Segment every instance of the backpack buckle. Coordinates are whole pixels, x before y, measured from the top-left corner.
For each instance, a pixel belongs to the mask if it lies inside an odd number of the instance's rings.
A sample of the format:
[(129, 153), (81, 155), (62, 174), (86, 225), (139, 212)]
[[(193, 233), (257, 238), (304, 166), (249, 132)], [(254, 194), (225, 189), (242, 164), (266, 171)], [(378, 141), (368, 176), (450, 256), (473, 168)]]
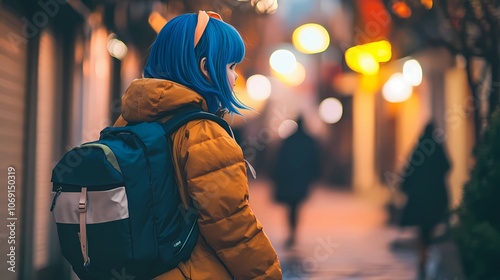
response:
[(78, 208), (80, 213), (86, 212), (87, 210), (87, 188), (83, 186), (79, 201)]
[(86, 212), (87, 210), (87, 202), (86, 200), (83, 202), (79, 202), (79, 207), (78, 205), (79, 212)]
[(90, 257), (87, 256), (87, 258), (84, 262), (83, 266), (84, 266), (87, 272), (89, 269), (90, 261)]
[(82, 187), (78, 205), (80, 220), (80, 242), (83, 260), (84, 260), (83, 266), (84, 266), (87, 271), (90, 263), (90, 258), (88, 255), (87, 232), (86, 227), (86, 223), (87, 201), (88, 200), (87, 193), (87, 187)]

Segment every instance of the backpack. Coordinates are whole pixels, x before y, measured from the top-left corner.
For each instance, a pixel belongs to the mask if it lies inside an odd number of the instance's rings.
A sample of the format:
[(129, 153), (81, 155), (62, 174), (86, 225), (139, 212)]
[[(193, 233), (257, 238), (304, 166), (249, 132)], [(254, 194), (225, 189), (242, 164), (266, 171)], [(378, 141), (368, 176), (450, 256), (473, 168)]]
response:
[(150, 279), (176, 267), (178, 263), (188, 259), (197, 241), (199, 234), (196, 211), (191, 207), (186, 208), (181, 201), (174, 168), (170, 135), (187, 122), (197, 119), (207, 119), (217, 122), (233, 137), (232, 131), (229, 126), (221, 117), (197, 109), (178, 113), (166, 122), (144, 122), (123, 127), (107, 127), (101, 131), (99, 140), (82, 144), (66, 153), (52, 170), (53, 196), (51, 208), (56, 224), (62, 254), (72, 266), (75, 273), (82, 279)]

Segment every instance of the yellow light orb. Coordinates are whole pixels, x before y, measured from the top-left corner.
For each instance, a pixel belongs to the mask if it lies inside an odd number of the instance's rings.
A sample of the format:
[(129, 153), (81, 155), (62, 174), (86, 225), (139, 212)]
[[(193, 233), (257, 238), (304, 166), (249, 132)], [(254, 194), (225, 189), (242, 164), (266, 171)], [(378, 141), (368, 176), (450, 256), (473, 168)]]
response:
[(375, 59), (370, 53), (361, 53), (358, 57), (358, 62), (361, 68), (361, 73), (365, 75), (373, 75), (378, 73), (379, 71), (379, 64)]
[(297, 86), (301, 85), (304, 81), (306, 76), (306, 72), (304, 66), (298, 62), (297, 63), (296, 68), (292, 73), (286, 74), (281, 74), (277, 72), (273, 72), (278, 79), (284, 83), (290, 86)]
[(403, 102), (410, 98), (412, 94), (412, 86), (406, 82), (402, 73), (394, 73), (384, 85), (382, 90), (383, 98), (389, 102), (394, 103)]
[(326, 98), (320, 103), (319, 110), (319, 115), (321, 119), (325, 122), (330, 124), (337, 123), (341, 118), (343, 114), (343, 108), (342, 104), (338, 99), (334, 98)]
[(368, 52), (373, 55), (373, 56), (377, 62), (386, 62), (390, 60), (392, 56), (392, 48), (390, 42), (389, 42), (385, 40), (381, 40), (381, 41), (374, 42), (366, 44), (361, 46), (362, 47), (364, 51)]
[(420, 64), (417, 60), (413, 59), (406, 61), (403, 66), (403, 74), (404, 78), (409, 84), (413, 86), (417, 86), (421, 84), (423, 76), (422, 69)]
[(274, 51), (270, 57), (270, 64), (273, 70), (274, 70), (279, 73), (284, 75), (292, 73), (296, 69), (297, 65), (297, 61), (295, 55), (290, 51), (284, 49), (280, 49), (275, 51)]
[(345, 53), (345, 57), (346, 63), (350, 69), (356, 72), (366, 75), (373, 75), (378, 73), (380, 68), (379, 64), (375, 58), (371, 53), (366, 51), (362, 46), (356, 46), (348, 49)]
[(362, 72), (359, 63), (358, 57), (362, 51), (358, 46), (356, 46), (350, 48), (346, 50), (345, 55), (344, 53), (346, 63), (349, 68), (354, 71), (360, 73)]
[(296, 49), (301, 52), (306, 54), (310, 54), (319, 53), (325, 51), (328, 47), (330, 43), (330, 37), (327, 30), (322, 26), (318, 24), (311, 23), (305, 24), (299, 27), (293, 32), (292, 39), (293, 44)]
[(381, 62), (386, 62), (390, 60), (392, 56), (392, 48), (390, 42), (384, 40), (379, 41), (361, 45), (354, 46), (346, 50), (345, 55), (346, 64), (354, 71), (360, 73), (367, 75), (373, 75), (378, 73), (380, 67), (379, 64)]

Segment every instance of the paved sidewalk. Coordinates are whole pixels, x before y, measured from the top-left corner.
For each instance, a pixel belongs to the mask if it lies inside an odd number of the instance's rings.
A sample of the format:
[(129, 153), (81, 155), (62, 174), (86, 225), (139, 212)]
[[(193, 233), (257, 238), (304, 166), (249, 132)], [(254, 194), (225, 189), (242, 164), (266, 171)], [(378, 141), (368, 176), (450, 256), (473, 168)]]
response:
[(300, 211), (297, 244), (292, 250), (287, 250), (282, 246), (287, 236), (287, 229), (285, 220), (286, 210), (283, 206), (273, 203), (271, 197), (271, 191), (268, 181), (250, 181), (250, 203), (277, 251), (282, 263), (285, 280), (309, 279), (360, 280), (415, 280), (415, 272), (416, 256), (414, 250), (404, 250), (390, 251), (390, 242), (397, 238), (412, 238), (412, 232), (402, 232), (385, 226), (386, 214), (382, 206), (368, 202), (349, 193), (322, 187), (315, 188)]

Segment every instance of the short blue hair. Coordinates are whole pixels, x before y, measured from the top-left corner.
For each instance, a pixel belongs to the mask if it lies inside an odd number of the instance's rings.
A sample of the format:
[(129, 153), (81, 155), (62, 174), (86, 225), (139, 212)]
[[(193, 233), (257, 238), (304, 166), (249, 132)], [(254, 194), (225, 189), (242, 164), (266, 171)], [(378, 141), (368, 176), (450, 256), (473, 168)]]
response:
[[(215, 113), (220, 107), (225, 108), (231, 113), (240, 114), (238, 109), (249, 109), (235, 95), (227, 78), (227, 64), (239, 63), (243, 60), (245, 53), (245, 47), (241, 37), (234, 27), (218, 19), (210, 18), (204, 32), (195, 49), (194, 44), (194, 34), (197, 21), (197, 14), (185, 14), (176, 17), (169, 21), (162, 29), (151, 47), (149, 57), (144, 69), (144, 77), (170, 80), (183, 85), (199, 93), (206, 101), (210, 112)], [(206, 66), (210, 77), (210, 81), (206, 79), (199, 67), (202, 57), (206, 57)]]

